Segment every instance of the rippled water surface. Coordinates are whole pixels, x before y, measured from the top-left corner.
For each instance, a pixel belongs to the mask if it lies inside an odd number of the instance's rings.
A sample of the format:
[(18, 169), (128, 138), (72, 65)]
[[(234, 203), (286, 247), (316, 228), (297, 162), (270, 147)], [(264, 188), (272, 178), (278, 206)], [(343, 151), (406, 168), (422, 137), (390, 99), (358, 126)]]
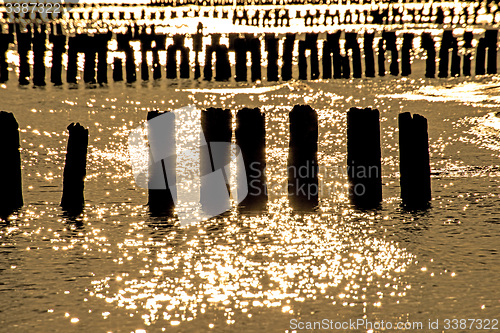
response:
[[(337, 321), (364, 318), (374, 321), (421, 321), (427, 324), (428, 319), (500, 318), (499, 252), (500, 236), (499, 189), (500, 118), (496, 116), (500, 83), (497, 78), (443, 80), (387, 78), (297, 82), (260, 86), (187, 82), (138, 84), (132, 87), (116, 84), (97, 89), (23, 89), (11, 84), (0, 90), (2, 109), (15, 113), (21, 129), (25, 207), (0, 226), (0, 323), (4, 332), (57, 332), (82, 331), (103, 332), (158, 331), (201, 332), (213, 331), (278, 332), (290, 330), (290, 320), (315, 321), (325, 318)], [(235, 111), (245, 107), (260, 107), (266, 114), (267, 164), (268, 187), (273, 188), (267, 211), (247, 217), (234, 210), (223, 216), (187, 226), (148, 215), (146, 191), (135, 186), (126, 146), (128, 132), (142, 123), (151, 109), (172, 110), (187, 105), (224, 107)], [(321, 173), (322, 192), (317, 212), (295, 212), (289, 207), (285, 191), (288, 147), (288, 114), (295, 104), (310, 104), (319, 113), (319, 165), (325, 169), (346, 165), (346, 110), (353, 106), (372, 106), (381, 110), (384, 198), (381, 210), (361, 211), (352, 207), (341, 189), (347, 182), (340, 174)], [(422, 114), (429, 119), (433, 200), (430, 210), (411, 214), (400, 209), (399, 191), (397, 114), (403, 111)], [(65, 217), (59, 207), (67, 136), (66, 126), (77, 121), (90, 129), (85, 212), (78, 218)]]

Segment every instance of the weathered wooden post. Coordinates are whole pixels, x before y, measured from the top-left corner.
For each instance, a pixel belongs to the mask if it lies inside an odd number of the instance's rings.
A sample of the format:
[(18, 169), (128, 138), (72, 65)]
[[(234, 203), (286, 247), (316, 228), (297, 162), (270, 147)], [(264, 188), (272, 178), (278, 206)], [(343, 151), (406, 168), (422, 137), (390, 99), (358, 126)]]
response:
[(85, 128), (78, 123), (72, 123), (67, 128), (69, 132), (65, 166), (63, 176), (63, 192), (61, 202), (62, 209), (72, 215), (77, 215), (82, 212), (84, 205), (84, 181), (86, 174), (87, 148), (88, 146), (88, 129)]
[(421, 39), (421, 46), (426, 52), (426, 68), (425, 77), (430, 78), (434, 78), (436, 70), (436, 62), (435, 64), (436, 55), (435, 44), (432, 35), (429, 33), (423, 33)]
[(19, 66), (19, 85), (28, 85), (30, 80), (30, 65), (28, 59), (28, 53), (31, 49), (32, 41), (32, 36), (31, 27), (28, 25), (25, 29), (27, 30), (23, 32), (20, 25), (16, 23), (16, 36), (19, 58), (20, 65)]
[(153, 216), (173, 216), (177, 194), (176, 189), (176, 152), (175, 129), (175, 114), (172, 112), (149, 111), (147, 116), (148, 124), (148, 137), (150, 149), (149, 161), (148, 198), (148, 204), (150, 212)]
[[(238, 185), (246, 184), (244, 189), (248, 189), (248, 193), (244, 200), (239, 203), (239, 207), (240, 211), (260, 211), (266, 209), (267, 199), (266, 175), (265, 173), (266, 163), (265, 144), (266, 146), (265, 117), (258, 108), (251, 109), (245, 108), (238, 112), (236, 117), (237, 125), (235, 132), (236, 143), (240, 149), (243, 158), (244, 170), (238, 170)], [(238, 198), (240, 198), (241, 193), (243, 189), (238, 186)]]
[(460, 58), (458, 54), (458, 43), (457, 39), (453, 35), (453, 30), (444, 30), (443, 34), (440, 51), (439, 52), (439, 70), (438, 77), (443, 78), (448, 77), (449, 51), (450, 47), (452, 49), (451, 62), (451, 76), (458, 76), (460, 73)]
[(400, 177), (401, 195), (404, 206), (409, 209), (422, 209), (427, 208), (431, 199), (430, 159), (429, 157), (428, 130), (427, 119), (421, 115), (415, 114), (413, 116), (408, 112), (399, 114), (399, 137), (400, 159)]
[(353, 69), (352, 73), (354, 78), (361, 78), (362, 74), (361, 56), (360, 49), (357, 39), (357, 32), (345, 32), (345, 43), (346, 55), (347, 61), (344, 69), (343, 70), (345, 73), (349, 73), (346, 77), (350, 77), (350, 69), (348, 57), (348, 50), (351, 50), (352, 54)]
[(62, 85), (62, 56), (66, 51), (66, 36), (62, 34), (62, 28), (60, 24), (57, 24), (51, 32), (49, 36), (49, 42), (53, 44), (52, 55), (52, 64), (50, 77), (51, 81), (54, 85), (58, 86)]
[(307, 33), (305, 40), (299, 42), (299, 54), (298, 59), (299, 75), (299, 79), (303, 80), (307, 80), (307, 63), (306, 50), (310, 50), (310, 66), (311, 64), (310, 74), (311, 80), (316, 80), (319, 76), (319, 71), (318, 50), (317, 45), (318, 33)]
[(288, 168), (288, 198), (292, 209), (309, 211), (318, 206), (319, 189), (318, 178), (318, 164), (317, 160), (318, 142), (318, 120), (316, 111), (307, 105), (295, 105), (289, 115), (290, 137), (289, 145)]
[(375, 77), (375, 64), (373, 46), (374, 37), (374, 33), (369, 33), (365, 32), (364, 35), (364, 44), (363, 49), (364, 47), (365, 65), (365, 76), (368, 77)]
[(281, 77), (283, 81), (287, 81), (292, 79), (293, 52), (295, 41), (295, 34), (287, 33), (284, 42), (283, 53), (282, 57), (283, 63), (281, 70)]
[(397, 45), (395, 32), (384, 31), (382, 33), (382, 37), (379, 41), (378, 54), (379, 76), (385, 76), (385, 55), (386, 51), (391, 51), (391, 61), (389, 69), (391, 75), (397, 76), (399, 74), (398, 55)]
[(6, 32), (2, 31), (3, 30), (0, 26), (0, 83), (3, 83), (8, 81), (8, 77), (9, 73), (8, 68), (7, 58), (6, 54), (9, 48), (9, 44), (14, 43), (14, 37), (12, 33), (10, 31)]
[(189, 49), (183, 45), (185, 39), (184, 35), (173, 35), (174, 43), (167, 48), (167, 65), (166, 63), (167, 78), (172, 79), (177, 78), (177, 51), (179, 51), (181, 55), (181, 59), (179, 67), (179, 73), (180, 78), (189, 78)]
[(341, 31), (339, 30), (332, 34), (327, 34), (327, 37), (323, 45), (323, 56), (322, 60), (323, 72), (323, 79), (328, 79), (332, 78), (332, 64), (333, 66), (333, 78), (342, 78), (343, 60), (344, 57), (340, 54), (340, 41)]
[(0, 217), (4, 218), (23, 206), (22, 180), (21, 167), (20, 145), (19, 126), (13, 114), (9, 112), (0, 111), (0, 142), (3, 142), (0, 146), (0, 154), (2, 161), (0, 164), (0, 173), (3, 177), (0, 177)]
[(202, 210), (209, 215), (215, 216), (226, 211), (230, 208), (230, 203), (229, 174), (226, 174), (225, 168), (230, 164), (230, 146), (232, 134), (232, 118), (231, 111), (227, 109), (215, 108), (209, 108), (201, 112), (201, 124), (202, 132), (200, 152), (200, 174), (201, 178), (200, 199)]
[(278, 48), (279, 41), (274, 34), (266, 33), (265, 38), (266, 47), (267, 55), (267, 81), (278, 81), (278, 59), (279, 55)]
[(34, 36), (32, 44), (33, 46), (33, 84), (37, 86), (46, 86), (45, 77), (45, 66), (44, 59), (45, 61), (46, 43), (46, 27), (44, 23), (40, 25), (35, 27), (34, 32)]
[(107, 45), (112, 36), (110, 31), (107, 33), (99, 34), (95, 36), (97, 43), (97, 82), (102, 85), (108, 83), (108, 79), (107, 75), (108, 65), (107, 61), (108, 51)]
[[(495, 29), (485, 30), (485, 36), (479, 40), (476, 52), (476, 75), (493, 74), (497, 74), (497, 50), (498, 30)], [(487, 60), (487, 69), (485, 72), (485, 67), (486, 49), (488, 49)]]
[(117, 57), (114, 57), (113, 62), (113, 81), (117, 82), (122, 81), (123, 81), (123, 70), (122, 59)]
[(463, 75), (466, 76), (471, 76), (471, 71), (472, 55), (470, 51), (473, 47), (472, 43), (473, 39), (473, 32), (471, 31), (466, 31), (463, 38), (464, 40), (464, 44), (463, 46), (465, 50), (463, 57)]
[(215, 62), (215, 81), (226, 81), (232, 76), (231, 72), (231, 68), (228, 56), (228, 50), (226, 46), (220, 44), (220, 34), (212, 34), (212, 45), (207, 46), (206, 51), (205, 63), (204, 70), (204, 79), (210, 81), (212, 78), (212, 62), (213, 54), (214, 52), (216, 57)]
[(401, 76), (407, 76), (411, 74), (412, 73), (411, 68), (411, 52), (413, 45), (414, 34), (412, 33), (403, 33), (402, 53)]
[(68, 49), (67, 53), (68, 57), (67, 63), (66, 82), (72, 84), (77, 84), (77, 75), (78, 69), (77, 65), (78, 57), (78, 50), (80, 45), (80, 41), (82, 37), (79, 35), (75, 35), (77, 36), (69, 37), (68, 42)]
[(347, 118), (347, 170), (350, 187), (350, 197), (352, 203), (361, 208), (375, 208), (379, 206), (382, 200), (382, 185), (380, 131), (379, 111), (376, 109), (364, 108), (352, 108), (348, 111)]
[(88, 84), (96, 84), (96, 47), (95, 43), (96, 43), (95, 37), (87, 36), (82, 36), (83, 45), (79, 45), (84, 52), (84, 72), (83, 74), (84, 82)]

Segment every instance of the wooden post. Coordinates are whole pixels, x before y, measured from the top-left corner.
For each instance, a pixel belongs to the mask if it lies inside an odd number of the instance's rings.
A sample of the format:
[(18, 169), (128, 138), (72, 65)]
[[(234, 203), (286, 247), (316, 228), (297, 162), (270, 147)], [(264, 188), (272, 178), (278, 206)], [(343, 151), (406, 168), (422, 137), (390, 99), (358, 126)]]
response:
[(369, 33), (365, 32), (364, 35), (364, 44), (363, 49), (364, 47), (365, 63), (365, 76), (368, 77), (375, 77), (375, 64), (373, 47), (374, 33)]
[[(214, 216), (226, 211), (230, 208), (230, 201), (229, 176), (224, 169), (230, 162), (230, 146), (232, 134), (232, 116), (230, 110), (218, 108), (209, 108), (201, 112), (201, 123), (202, 133), (200, 153), (200, 173), (201, 177), (200, 200), (203, 211), (208, 214)], [(216, 173), (221, 176), (214, 181), (213, 178), (209, 176)]]
[(293, 52), (295, 40), (295, 34), (287, 33), (284, 41), (283, 56), (282, 54), (283, 64), (281, 70), (281, 77), (283, 81), (287, 81), (292, 79), (292, 74)]
[(147, 116), (148, 124), (148, 136), (150, 148), (150, 164), (148, 184), (148, 204), (150, 212), (153, 216), (173, 216), (174, 212), (177, 193), (176, 190), (176, 152), (175, 129), (175, 114), (170, 112), (161, 113), (158, 111), (150, 111)]
[(411, 68), (411, 52), (413, 45), (414, 34), (412, 33), (404, 33), (403, 35), (402, 54), (401, 75), (403, 76), (407, 76), (411, 74), (412, 73)]
[(375, 109), (365, 108), (352, 108), (348, 111), (347, 118), (347, 171), (350, 184), (350, 197), (352, 203), (361, 208), (375, 208), (379, 206), (382, 200), (381, 150), (380, 141), (380, 134), (379, 111)]
[(267, 81), (278, 81), (278, 59), (279, 55), (278, 54), (278, 40), (274, 34), (266, 34), (265, 37), (267, 56), (267, 64), (268, 62), (267, 71)]
[[(239, 203), (239, 207), (240, 211), (260, 211), (265, 210), (268, 196), (267, 193), (265, 169), (266, 165), (265, 143), (266, 145), (265, 116), (258, 108), (251, 109), (245, 108), (238, 112), (236, 117), (237, 125), (235, 132), (236, 143), (241, 150), (245, 170), (238, 170), (238, 184), (246, 184), (245, 189), (248, 189), (248, 193), (244, 200)], [(238, 199), (240, 195), (242, 189), (238, 188)]]
[(435, 77), (436, 67), (435, 58), (436, 60), (436, 55), (435, 44), (432, 35), (429, 33), (423, 33), (421, 38), (421, 48), (423, 48), (426, 52), (427, 57), (426, 62), (426, 68), (425, 77), (429, 78), (433, 78)]
[(400, 159), (400, 177), (401, 195), (404, 206), (409, 209), (422, 209), (427, 208), (431, 199), (430, 159), (429, 157), (428, 130), (427, 119), (417, 114), (412, 115), (408, 112), (399, 114), (399, 137)]
[(22, 33), (20, 25), (16, 23), (16, 35), (18, 50), (20, 66), (19, 67), (19, 85), (28, 85), (30, 80), (30, 65), (28, 59), (28, 53), (31, 48), (32, 42), (32, 38), (31, 27), (27, 25), (27, 31)]
[(0, 111), (0, 143), (0, 154), (2, 161), (0, 164), (0, 172), (2, 176), (0, 179), (0, 217), (4, 218), (23, 206), (22, 181), (21, 166), (20, 145), (19, 126), (13, 114), (9, 112)]
[(117, 57), (114, 57), (113, 62), (113, 81), (117, 82), (122, 81), (123, 81), (123, 72), (122, 59)]
[(473, 32), (471, 31), (466, 31), (463, 38), (464, 40), (464, 44), (463, 46), (465, 50), (463, 57), (463, 75), (466, 76), (471, 76), (471, 71), (472, 55), (470, 51), (473, 47), (472, 43), (473, 39)]
[(52, 64), (50, 77), (51, 81), (54, 85), (58, 86), (62, 85), (62, 56), (66, 51), (66, 36), (62, 34), (62, 28), (60, 24), (56, 24), (55, 30), (52, 30), (49, 36), (49, 41), (53, 44), (52, 55)]
[(84, 205), (84, 181), (86, 174), (87, 148), (88, 146), (88, 129), (85, 128), (78, 123), (72, 123), (67, 127), (69, 134), (63, 178), (63, 192), (61, 202), (62, 209), (72, 215), (77, 215), (82, 212)]
[(318, 206), (319, 189), (318, 178), (318, 164), (317, 160), (318, 142), (318, 120), (316, 111), (307, 105), (295, 105), (289, 115), (290, 137), (289, 145), (288, 168), (288, 196), (290, 205), (293, 209), (300, 210), (309, 211)]

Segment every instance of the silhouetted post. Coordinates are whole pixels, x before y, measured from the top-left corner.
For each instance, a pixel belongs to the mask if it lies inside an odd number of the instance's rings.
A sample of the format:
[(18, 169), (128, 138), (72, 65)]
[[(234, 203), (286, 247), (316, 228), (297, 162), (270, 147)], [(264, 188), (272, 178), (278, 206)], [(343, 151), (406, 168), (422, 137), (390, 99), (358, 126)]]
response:
[(347, 118), (347, 170), (350, 187), (349, 193), (352, 203), (361, 208), (374, 208), (379, 206), (382, 200), (381, 150), (380, 141), (380, 132), (379, 111), (376, 109), (364, 108), (352, 108), (348, 111)]
[(201, 112), (201, 122), (202, 134), (200, 152), (200, 173), (201, 177), (200, 200), (202, 206), (202, 210), (206, 213), (214, 216), (224, 212), (230, 208), (230, 200), (229, 177), (224, 168), (230, 163), (230, 146), (232, 134), (232, 120), (231, 111), (227, 109), (215, 108), (209, 108)]
[(78, 73), (77, 62), (78, 50), (80, 42), (81, 36), (77, 35), (73, 37), (69, 37), (68, 42), (68, 49), (67, 53), (68, 55), (67, 66), (66, 79), (67, 83), (73, 84), (77, 84), (77, 71)]
[(411, 209), (419, 209), (426, 208), (429, 204), (431, 197), (430, 160), (429, 156), (428, 133), (428, 127), (426, 118), (417, 114), (412, 115), (408, 112), (399, 114), (399, 137), (400, 159), (400, 177), (401, 195), (404, 206)]
[(0, 83), (3, 83), (8, 81), (8, 75), (9, 75), (7, 59), (6, 54), (9, 48), (9, 44), (14, 42), (13, 34), (9, 32), (4, 32), (2, 28), (0, 26)]
[(195, 62), (194, 75), (194, 79), (197, 79), (201, 77), (201, 71), (199, 61), (199, 54), (202, 50), (203, 44), (202, 45), (203, 33), (203, 26), (201, 22), (199, 22), (197, 28), (197, 32), (193, 37), (193, 48), (195, 52)]
[(281, 70), (281, 77), (283, 81), (287, 81), (292, 79), (293, 52), (295, 40), (295, 34), (291, 33), (287, 33), (284, 42), (283, 53), (282, 57), (283, 63)]
[[(498, 30), (486, 30), (484, 37), (479, 39), (479, 41), (476, 52), (476, 75), (493, 74), (497, 74), (497, 50)], [(485, 67), (486, 49), (488, 49), (487, 60), (487, 70), (485, 73)]]
[(46, 43), (46, 27), (44, 23), (40, 25), (35, 27), (34, 33), (33, 44), (33, 72), (34, 70), (33, 81), (34, 85), (39, 86), (46, 86), (45, 77), (45, 66), (44, 59), (45, 61)]
[(343, 58), (340, 53), (340, 41), (341, 31), (338, 31), (332, 34), (327, 34), (327, 38), (323, 45), (323, 56), (322, 60), (323, 72), (323, 78), (328, 79), (332, 78), (332, 63), (333, 65), (333, 78), (342, 78), (342, 66)]
[(167, 78), (172, 79), (177, 78), (177, 51), (179, 51), (181, 55), (181, 58), (179, 70), (180, 74), (180, 78), (189, 78), (189, 49), (184, 46), (184, 35), (173, 35), (174, 43), (167, 48), (167, 62), (166, 66), (167, 74)]
[(19, 24), (16, 24), (16, 35), (20, 65), (19, 66), (19, 81), (20, 85), (28, 85), (31, 74), (30, 73), (30, 65), (28, 59), (28, 52), (31, 50), (32, 38), (31, 26), (28, 25), (25, 32), (22, 32)]
[(299, 41), (299, 52), (298, 59), (299, 75), (299, 79), (303, 80), (307, 80), (307, 63), (306, 50), (310, 50), (311, 80), (316, 80), (319, 76), (319, 71), (318, 50), (317, 45), (318, 33), (307, 33), (304, 41)]
[(423, 33), (421, 39), (421, 48), (423, 48), (426, 52), (427, 59), (426, 60), (426, 70), (425, 77), (430, 78), (435, 78), (436, 66), (435, 62), (436, 56), (435, 44), (432, 35), (429, 33)]
[(132, 30), (130, 26), (125, 34), (117, 34), (116, 39), (117, 39), (118, 49), (119, 51), (123, 51), (125, 54), (125, 62), (126, 78), (126, 82), (130, 84), (136, 81), (136, 73), (134, 51), (130, 45), (130, 41), (132, 38)]
[(114, 57), (113, 62), (113, 81), (117, 82), (122, 81), (123, 81), (123, 72), (122, 59), (117, 57)]
[(266, 33), (265, 37), (267, 56), (267, 81), (278, 81), (278, 59), (279, 55), (278, 50), (278, 44), (279, 40), (276, 38), (275, 34)]
[(466, 76), (471, 76), (471, 71), (472, 55), (470, 51), (473, 47), (472, 43), (473, 39), (473, 32), (471, 31), (467, 31), (465, 32), (464, 33), (464, 44), (463, 46), (465, 50), (463, 58), (463, 75)]
[(243, 190), (248, 189), (248, 193), (244, 200), (239, 203), (239, 207), (241, 211), (260, 211), (265, 209), (268, 197), (267, 193), (265, 169), (266, 165), (265, 142), (266, 144), (265, 121), (265, 115), (257, 108), (252, 109), (244, 108), (238, 112), (236, 117), (237, 125), (235, 132), (236, 143), (241, 150), (244, 164), (244, 170), (237, 170), (238, 185), (246, 185), (242, 188), (238, 186), (238, 198), (244, 195)]
[(398, 57), (398, 53), (396, 41), (396, 37), (395, 32), (390, 32), (384, 31), (382, 33), (382, 37), (379, 41), (378, 49), (379, 53), (378, 54), (379, 76), (385, 76), (385, 54), (386, 50), (391, 52), (390, 74), (396, 76), (399, 74)]
[(78, 123), (72, 123), (67, 128), (69, 132), (65, 166), (63, 176), (63, 192), (61, 202), (61, 208), (71, 214), (80, 214), (84, 206), (84, 181), (86, 174), (87, 146), (88, 146), (88, 129), (85, 128)]
[(246, 67), (247, 59), (247, 49), (246, 40), (243, 38), (238, 38), (234, 40), (235, 59), (235, 81), (239, 82), (243, 82), (247, 81), (247, 65)]
[(295, 105), (289, 115), (290, 137), (289, 145), (288, 168), (288, 197), (291, 207), (298, 210), (311, 210), (318, 205), (319, 188), (318, 181), (318, 164), (317, 160), (318, 142), (318, 120), (316, 111), (309, 106), (305, 105)]
[(363, 49), (364, 47), (365, 63), (365, 76), (368, 77), (375, 77), (375, 64), (373, 46), (374, 37), (374, 33), (369, 33), (365, 32), (364, 35), (364, 44)]
[(95, 50), (96, 44), (95, 37), (86, 36), (82, 36), (82, 41), (84, 41), (83, 45), (79, 45), (84, 52), (84, 83), (95, 84), (96, 82), (96, 48)]
[(261, 50), (260, 46), (261, 46), (259, 38), (255, 37), (252, 35), (247, 35), (247, 45), (248, 49), (251, 53), (251, 78), (252, 82), (254, 82), (261, 79)]
[(50, 78), (52, 83), (57, 86), (62, 85), (62, 56), (65, 51), (66, 53), (66, 36), (62, 34), (62, 28), (60, 24), (55, 25), (55, 30), (52, 30), (49, 36), (49, 42), (53, 44), (52, 53), (52, 62)]
[(212, 64), (213, 54), (214, 52), (216, 57), (215, 62), (215, 81), (224, 81), (228, 80), (231, 76), (231, 68), (228, 57), (228, 50), (226, 46), (220, 44), (220, 34), (212, 34), (212, 45), (206, 47), (206, 53), (204, 71), (204, 80), (212, 80)]
[(175, 114), (171, 112), (161, 113), (157, 111), (150, 111), (147, 116), (148, 124), (148, 137), (150, 149), (150, 153), (149, 157), (150, 161), (149, 177), (148, 182), (148, 204), (151, 214), (155, 216), (173, 216), (177, 194), (176, 189), (176, 152), (175, 129)]
[(449, 51), (450, 47), (452, 49), (451, 62), (451, 76), (458, 76), (460, 73), (460, 58), (458, 54), (458, 43), (457, 39), (453, 35), (453, 30), (445, 30), (443, 33), (440, 52), (439, 53), (439, 70), (438, 77), (443, 78), (448, 76)]
[[(353, 78), (361, 78), (362, 74), (361, 58), (360, 49), (357, 39), (357, 32), (346, 32), (345, 37), (346, 41), (345, 42), (346, 56), (344, 57), (348, 58), (348, 50), (351, 50), (352, 54), (353, 68)], [(344, 71), (351, 71), (347, 68), (345, 68)], [(347, 67), (349, 67), (349, 63), (347, 59)]]
[(108, 51), (107, 44), (111, 37), (111, 32), (104, 34), (99, 34), (94, 37), (97, 41), (97, 82), (100, 84), (107, 84), (108, 81), (107, 74), (108, 65), (107, 60)]
[(403, 35), (402, 54), (401, 75), (403, 76), (407, 76), (411, 74), (411, 52), (413, 43), (414, 35), (413, 33), (404, 33)]
[(0, 179), (0, 217), (6, 217), (16, 210), (23, 206), (22, 181), (21, 166), (20, 145), (19, 126), (13, 114), (9, 112), (0, 111), (0, 143), (0, 154), (2, 162), (0, 164), (0, 172), (2, 176)]
[(149, 80), (149, 70), (147, 60), (147, 52), (151, 50), (152, 39), (150, 35), (145, 32), (146, 28), (142, 27), (139, 38), (140, 39), (141, 49), (141, 78), (144, 82)]

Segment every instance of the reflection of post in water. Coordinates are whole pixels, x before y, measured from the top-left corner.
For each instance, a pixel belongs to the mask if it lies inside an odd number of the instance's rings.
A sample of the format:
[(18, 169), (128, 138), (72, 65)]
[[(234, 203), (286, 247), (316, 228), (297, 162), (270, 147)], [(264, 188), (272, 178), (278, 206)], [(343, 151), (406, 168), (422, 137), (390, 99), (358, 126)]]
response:
[[(246, 184), (246, 189), (248, 189), (248, 193), (244, 200), (239, 203), (239, 209), (244, 212), (261, 211), (266, 208), (267, 200), (267, 194), (265, 168), (266, 166), (265, 141), (265, 115), (257, 108), (252, 109), (244, 108), (237, 113), (237, 125), (235, 133), (236, 143), (241, 150), (244, 164), (244, 170), (238, 170), (238, 185)], [(238, 199), (243, 189), (238, 186)]]
[(173, 216), (175, 207), (176, 195), (176, 153), (175, 130), (175, 115), (169, 112), (161, 113), (158, 111), (150, 111), (147, 116), (148, 124), (148, 138), (150, 149), (149, 164), (148, 195), (148, 204), (150, 212), (153, 216)]
[(317, 160), (318, 142), (318, 120), (316, 112), (310, 106), (304, 105), (295, 105), (289, 115), (290, 136), (289, 145), (288, 168), (288, 196), (291, 208), (298, 210), (311, 210), (318, 205), (319, 186), (318, 185), (318, 164)]
[(380, 137), (379, 110), (367, 108), (352, 108), (348, 111), (347, 118), (347, 169), (350, 186), (350, 194), (351, 202), (361, 208), (374, 208), (379, 206), (382, 200), (381, 154)]
[(63, 178), (63, 192), (61, 202), (62, 209), (73, 215), (78, 215), (82, 212), (84, 205), (84, 181), (86, 174), (87, 148), (88, 144), (88, 129), (85, 128), (78, 123), (72, 123), (67, 127), (69, 134)]
[(9, 215), (16, 210), (23, 206), (22, 182), (20, 149), (19, 126), (13, 114), (9, 112), (0, 111), (0, 156), (2, 161), (0, 164), (0, 217), (4, 217)]
[(200, 146), (200, 174), (201, 178), (200, 199), (202, 210), (209, 215), (215, 216), (226, 211), (230, 208), (229, 170), (230, 158), (230, 146), (232, 134), (232, 116), (230, 110), (218, 108), (209, 108), (201, 112), (201, 126), (202, 130)]
[(404, 207), (410, 209), (423, 209), (428, 207), (431, 198), (430, 160), (429, 155), (427, 119), (421, 115), (415, 114), (413, 116), (408, 112), (399, 114), (399, 137), (400, 159), (400, 177), (401, 195)]

